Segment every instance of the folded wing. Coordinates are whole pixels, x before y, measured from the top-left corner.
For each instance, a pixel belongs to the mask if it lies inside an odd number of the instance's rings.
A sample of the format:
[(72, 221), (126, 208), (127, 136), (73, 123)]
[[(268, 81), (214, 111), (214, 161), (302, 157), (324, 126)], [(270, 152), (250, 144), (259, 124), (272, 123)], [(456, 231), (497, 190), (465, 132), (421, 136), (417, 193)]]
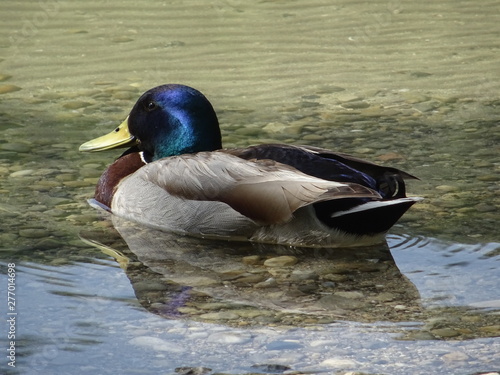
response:
[(295, 210), (314, 203), (345, 198), (366, 198), (378, 201), (381, 197), (376, 191), (355, 183), (329, 181), (305, 174), (292, 167), (269, 159), (255, 160), (244, 160), (236, 156), (222, 152), (205, 152), (162, 159), (141, 168), (137, 173), (145, 173), (144, 177), (162, 188), (172, 195), (189, 200), (212, 201), (224, 202), (240, 213), (260, 224), (277, 224), (287, 222), (292, 219)]

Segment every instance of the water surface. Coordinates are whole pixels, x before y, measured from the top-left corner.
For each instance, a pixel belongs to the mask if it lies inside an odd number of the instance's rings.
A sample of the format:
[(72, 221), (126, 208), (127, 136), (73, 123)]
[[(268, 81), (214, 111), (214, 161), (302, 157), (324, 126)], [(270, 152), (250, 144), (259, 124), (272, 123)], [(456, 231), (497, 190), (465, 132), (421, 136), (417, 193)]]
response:
[[(19, 374), (156, 373), (182, 373), (184, 367), (212, 368), (206, 373), (234, 373), (282, 371), (342, 372), (353, 371), (389, 374), (469, 374), (500, 369), (498, 314), (500, 137), (498, 51), (500, 7), (496, 1), (443, 1), (426, 5), (402, 1), (262, 1), (251, 5), (241, 1), (170, 1), (139, 4), (130, 0), (79, 3), (52, 0), (0, 3), (0, 150), (1, 290), (7, 290), (7, 265), (15, 262), (17, 299), (16, 368), (9, 368), (4, 357), (0, 367)], [(113, 128), (122, 121), (141, 92), (162, 83), (185, 83), (207, 94), (219, 116), (226, 147), (276, 141), (332, 148), (406, 170), (422, 179), (409, 184), (410, 194), (426, 197), (392, 229), (386, 245), (356, 252), (316, 251), (201, 241), (147, 233), (121, 223), (119, 237), (110, 219), (86, 205), (99, 174), (119, 153), (80, 154), (78, 145)], [(273, 270), (262, 266), (266, 258), (284, 255), (296, 257), (297, 265)], [(80, 236), (103, 244), (118, 252), (102, 251), (81, 240)], [(276, 283), (267, 288), (255, 287), (271, 273)], [(6, 324), (1, 331), (2, 348), (7, 348)], [(256, 257), (256, 264), (244, 263), (244, 257)], [(6, 297), (0, 310), (8, 314)], [(142, 242), (153, 237), (163, 244)]]

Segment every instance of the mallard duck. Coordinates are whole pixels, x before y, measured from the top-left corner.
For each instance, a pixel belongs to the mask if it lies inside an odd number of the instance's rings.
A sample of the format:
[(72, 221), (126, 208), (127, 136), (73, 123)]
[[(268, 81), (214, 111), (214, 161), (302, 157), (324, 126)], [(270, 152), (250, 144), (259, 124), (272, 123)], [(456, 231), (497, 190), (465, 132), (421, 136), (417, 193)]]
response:
[(218, 119), (212, 105), (202, 93), (190, 87), (177, 84), (169, 84), (156, 87), (146, 92), (140, 97), (123, 123), (109, 134), (80, 145), (80, 151), (98, 151), (121, 147), (129, 147), (102, 175), (97, 184), (93, 203), (119, 216), (153, 228), (199, 236), (303, 246), (359, 246), (383, 242), (385, 234), (410, 207), (421, 198), (406, 196), (404, 178), (414, 179), (412, 175), (394, 168), (380, 166), (349, 155), (315, 147), (278, 144), (265, 144), (239, 149), (223, 149)]

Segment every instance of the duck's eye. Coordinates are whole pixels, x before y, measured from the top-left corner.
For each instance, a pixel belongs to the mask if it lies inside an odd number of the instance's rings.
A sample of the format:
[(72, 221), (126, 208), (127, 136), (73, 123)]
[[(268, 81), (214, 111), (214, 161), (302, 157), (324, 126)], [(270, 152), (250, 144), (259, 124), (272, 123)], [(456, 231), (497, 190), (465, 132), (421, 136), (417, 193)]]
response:
[(157, 104), (155, 102), (151, 101), (146, 103), (145, 108), (148, 111), (152, 111), (157, 108)]

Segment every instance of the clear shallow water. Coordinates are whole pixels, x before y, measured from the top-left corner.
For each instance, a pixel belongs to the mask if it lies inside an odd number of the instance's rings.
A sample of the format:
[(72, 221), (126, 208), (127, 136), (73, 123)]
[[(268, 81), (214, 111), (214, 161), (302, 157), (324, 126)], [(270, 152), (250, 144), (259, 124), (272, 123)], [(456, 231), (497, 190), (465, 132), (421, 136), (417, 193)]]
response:
[[(18, 373), (173, 373), (177, 366), (207, 366), (218, 372), (240, 373), (257, 370), (252, 365), (267, 363), (287, 365), (296, 370), (363, 371), (370, 373), (464, 373), (498, 369), (498, 263), (499, 151), (498, 2), (449, 1), (422, 5), (403, 2), (263, 2), (251, 4), (235, 1), (136, 4), (132, 2), (28, 2), (0, 5), (0, 176), (1, 262), (16, 262), (19, 315), (17, 350)], [(226, 146), (272, 141), (308, 144), (337, 149), (404, 169), (422, 179), (411, 184), (410, 193), (426, 197), (391, 232), (387, 248), (350, 260), (346, 254), (292, 254), (300, 260), (288, 289), (271, 290), (255, 297), (252, 287), (237, 285), (214, 260), (227, 261), (236, 269), (243, 255), (281, 254), (281, 248), (257, 249), (234, 245), (185, 242), (180, 253), (167, 253), (168, 261), (150, 264), (115, 235), (108, 222), (86, 204), (98, 175), (117, 154), (78, 154), (78, 144), (109, 130), (125, 117), (139, 94), (162, 82), (188, 83), (208, 95), (219, 114)], [(200, 294), (183, 301), (183, 287), (193, 287), (194, 279), (182, 279), (173, 270), (199, 270), (195, 252), (214, 253), (203, 270), (209, 278), (222, 277), (226, 287), (195, 285)], [(125, 271), (106, 255), (79, 240), (81, 233), (123, 252), (133, 262)], [(322, 299), (337, 292), (359, 292), (363, 297), (341, 293), (344, 308), (332, 317), (323, 313), (340, 300)], [(172, 316), (171, 301), (192, 303), (182, 316)], [(0, 282), (4, 291), (8, 283), (4, 266)], [(340, 264), (345, 266), (341, 273), (329, 272)], [(245, 303), (244, 312), (232, 302)], [(377, 302), (368, 305), (358, 304), (369, 299)], [(256, 309), (267, 313), (254, 315)]]

